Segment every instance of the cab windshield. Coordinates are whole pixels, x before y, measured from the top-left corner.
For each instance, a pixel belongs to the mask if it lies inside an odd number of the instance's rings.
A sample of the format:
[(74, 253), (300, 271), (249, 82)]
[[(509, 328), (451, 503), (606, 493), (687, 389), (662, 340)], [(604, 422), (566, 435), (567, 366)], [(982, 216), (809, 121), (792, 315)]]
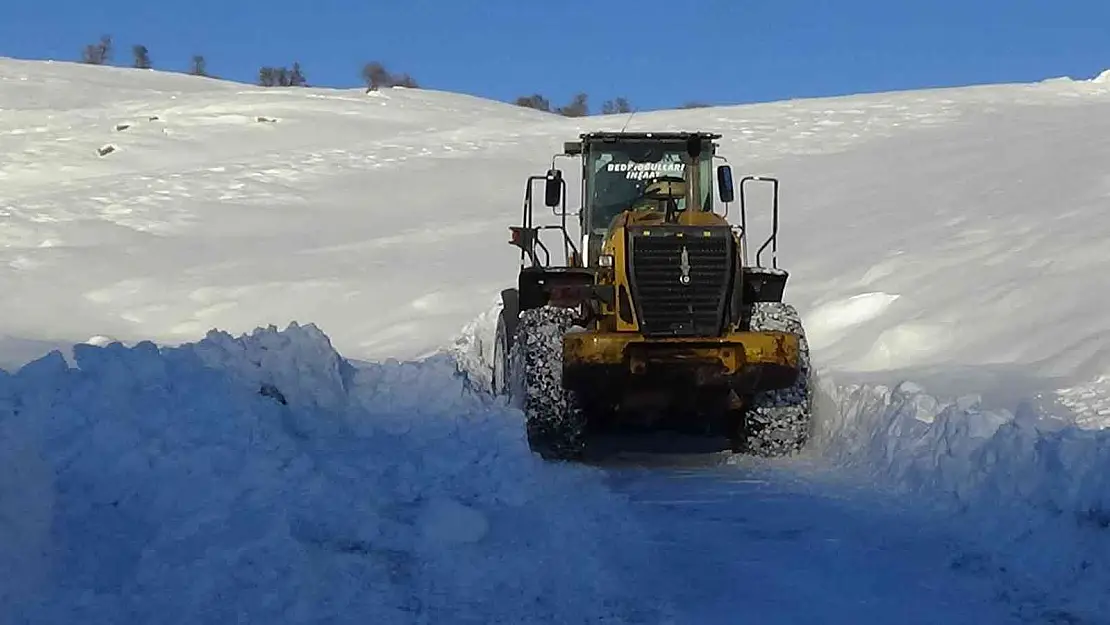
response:
[[(683, 160), (688, 159), (685, 142), (663, 144), (656, 142), (626, 142), (610, 144), (595, 144), (592, 148), (587, 162), (589, 217), (588, 229), (592, 233), (599, 234), (605, 232), (614, 218), (641, 196), (647, 183), (654, 178), (661, 176), (685, 177), (687, 166)], [(703, 201), (703, 210), (712, 210), (711, 154), (703, 154), (696, 162), (699, 185), (706, 197)], [(686, 199), (679, 199), (678, 210), (686, 210)]]

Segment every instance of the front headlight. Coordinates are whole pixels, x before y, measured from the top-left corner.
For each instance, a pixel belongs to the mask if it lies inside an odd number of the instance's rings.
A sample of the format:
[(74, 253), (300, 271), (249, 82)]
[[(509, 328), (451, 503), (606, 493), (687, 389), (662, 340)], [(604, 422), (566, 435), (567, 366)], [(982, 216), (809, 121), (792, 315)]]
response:
[(601, 254), (598, 259), (599, 266), (608, 268), (614, 266), (614, 259), (612, 255), (605, 254)]

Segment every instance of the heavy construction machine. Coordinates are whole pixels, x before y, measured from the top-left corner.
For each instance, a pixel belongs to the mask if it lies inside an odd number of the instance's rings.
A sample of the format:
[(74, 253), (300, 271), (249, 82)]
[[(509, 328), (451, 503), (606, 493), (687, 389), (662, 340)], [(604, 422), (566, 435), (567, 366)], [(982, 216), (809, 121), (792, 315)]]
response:
[[(734, 452), (767, 455), (790, 454), (803, 447), (809, 435), (812, 395), (808, 349), (798, 312), (782, 300), (788, 273), (778, 267), (778, 179), (748, 175), (739, 182), (739, 224), (731, 224), (726, 216), (737, 192), (728, 160), (717, 154), (719, 134), (704, 132), (590, 132), (566, 144), (545, 175), (528, 178), (521, 225), (510, 227), (510, 243), (521, 250), (517, 288), (504, 289), (493, 349), (492, 391), (523, 410), (530, 447), (546, 459), (582, 459), (595, 433), (631, 428), (709, 436), (722, 441)], [(757, 185), (769, 185), (772, 212), (770, 234), (755, 251), (750, 265), (745, 193)], [(561, 157), (576, 158), (581, 169), (580, 210), (567, 211), (567, 181), (555, 162)], [(542, 183), (544, 204), (559, 221), (542, 226), (534, 221), (534, 190)], [(567, 217), (577, 217), (580, 238), (571, 237)], [(770, 267), (759, 264), (764, 254), (770, 254)]]

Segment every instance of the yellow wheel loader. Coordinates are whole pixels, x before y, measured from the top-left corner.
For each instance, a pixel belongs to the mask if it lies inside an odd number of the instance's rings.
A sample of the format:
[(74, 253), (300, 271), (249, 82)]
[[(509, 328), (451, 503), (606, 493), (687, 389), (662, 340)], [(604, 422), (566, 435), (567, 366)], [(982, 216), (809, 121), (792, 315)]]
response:
[[(582, 459), (595, 434), (625, 428), (703, 435), (725, 441), (731, 451), (761, 455), (785, 455), (803, 448), (809, 434), (812, 396), (808, 348), (797, 311), (782, 301), (788, 273), (777, 266), (778, 179), (749, 176), (739, 183), (739, 225), (725, 219), (736, 194), (730, 165), (717, 153), (719, 134), (703, 132), (591, 132), (565, 144), (563, 153), (554, 156), (547, 174), (528, 178), (521, 225), (510, 227), (511, 244), (519, 248), (521, 265), (517, 287), (503, 290), (493, 354), (492, 391), (523, 410), (530, 447), (546, 459)], [(749, 263), (745, 190), (748, 185), (768, 184), (772, 193), (772, 230)], [(567, 211), (567, 182), (555, 161), (562, 156), (577, 159), (581, 167), (580, 210)], [(544, 204), (559, 221), (546, 226), (533, 223), (533, 190), (542, 183)], [(578, 221), (580, 239), (570, 236), (568, 217)], [(762, 254), (770, 253), (770, 267), (759, 266)]]

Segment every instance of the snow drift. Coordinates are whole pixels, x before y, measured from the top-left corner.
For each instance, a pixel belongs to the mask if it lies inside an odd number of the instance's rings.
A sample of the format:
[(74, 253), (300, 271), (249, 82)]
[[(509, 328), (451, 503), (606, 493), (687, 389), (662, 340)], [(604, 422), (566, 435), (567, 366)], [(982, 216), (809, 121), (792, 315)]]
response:
[[(615, 552), (613, 537), (634, 538), (638, 529), (590, 469), (547, 470), (529, 454), (514, 417), (466, 393), (446, 359), (355, 367), (339, 356), (317, 327), (293, 325), (281, 332), (272, 327), (239, 337), (215, 331), (197, 343), (161, 349), (146, 341), (133, 347), (77, 345), (72, 368), (57, 351), (0, 380), (0, 609), (9, 622), (199, 623), (204, 622), (442, 622), (508, 623), (573, 621), (639, 613), (654, 622), (653, 608), (634, 596), (634, 554)], [(621, 578), (608, 574), (621, 565)]]

